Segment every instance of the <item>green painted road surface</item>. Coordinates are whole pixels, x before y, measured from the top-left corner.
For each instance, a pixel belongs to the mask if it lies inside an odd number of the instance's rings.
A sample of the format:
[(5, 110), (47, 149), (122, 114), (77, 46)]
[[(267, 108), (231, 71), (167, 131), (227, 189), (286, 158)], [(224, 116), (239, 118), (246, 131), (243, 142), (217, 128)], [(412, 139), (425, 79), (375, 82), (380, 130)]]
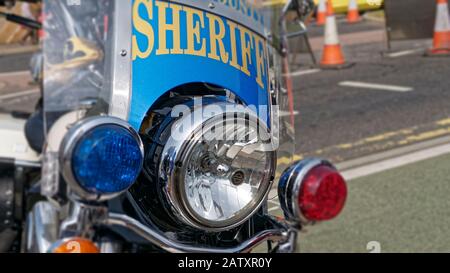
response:
[(373, 244), (380, 247), (381, 252), (450, 252), (450, 154), (374, 175), (354, 180), (348, 182), (349, 195), (345, 209), (338, 219), (317, 225), (308, 227), (299, 234), (299, 252), (370, 252), (367, 248)]

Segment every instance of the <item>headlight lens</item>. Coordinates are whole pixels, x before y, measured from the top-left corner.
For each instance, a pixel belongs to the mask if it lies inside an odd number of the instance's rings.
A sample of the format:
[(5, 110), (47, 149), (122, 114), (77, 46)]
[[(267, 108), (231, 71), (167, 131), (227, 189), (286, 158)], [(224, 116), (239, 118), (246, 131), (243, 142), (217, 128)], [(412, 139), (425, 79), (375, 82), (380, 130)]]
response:
[(250, 213), (249, 211), (263, 198), (268, 189), (272, 159), (271, 154), (262, 150), (263, 144), (257, 133), (257, 125), (252, 122), (243, 122), (239, 129), (233, 122), (221, 122), (217, 123), (213, 121), (203, 125), (203, 132), (209, 132), (213, 130), (227, 133), (226, 141), (219, 136), (217, 139), (191, 141), (189, 147), (190, 152), (186, 158), (187, 166), (183, 169), (182, 178), (184, 175), (184, 196), (188, 210), (194, 218), (211, 226), (226, 226), (228, 222), (238, 221)]

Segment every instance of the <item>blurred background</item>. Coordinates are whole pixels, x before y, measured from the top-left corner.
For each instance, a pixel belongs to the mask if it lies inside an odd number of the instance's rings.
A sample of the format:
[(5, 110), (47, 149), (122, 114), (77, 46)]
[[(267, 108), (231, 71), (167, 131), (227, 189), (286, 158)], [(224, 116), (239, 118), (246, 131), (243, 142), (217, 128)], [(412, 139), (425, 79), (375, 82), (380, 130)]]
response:
[[(291, 73), (295, 90), (296, 124), (296, 159), (316, 156), (331, 159), (349, 181), (349, 197), (343, 214), (336, 220), (305, 229), (300, 235), (300, 252), (450, 252), (450, 119), (450, 31), (447, 1), (421, 0), (392, 0), (380, 1), (358, 0), (358, 18), (350, 17), (349, 0), (333, 0), (338, 37), (345, 64), (335, 67), (321, 64), (330, 56), (325, 55), (326, 25), (319, 22), (319, 11), (307, 22), (308, 36), (291, 38), (289, 48), (293, 51)], [(272, 212), (282, 217), (277, 203), (272, 201)]]

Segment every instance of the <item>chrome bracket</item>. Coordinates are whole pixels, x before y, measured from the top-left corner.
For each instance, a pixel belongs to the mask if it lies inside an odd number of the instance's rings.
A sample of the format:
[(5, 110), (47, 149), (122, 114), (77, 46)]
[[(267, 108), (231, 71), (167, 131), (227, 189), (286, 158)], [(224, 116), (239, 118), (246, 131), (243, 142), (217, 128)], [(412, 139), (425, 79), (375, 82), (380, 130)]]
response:
[(59, 238), (76, 237), (93, 238), (94, 234), (94, 224), (98, 221), (102, 221), (107, 217), (108, 211), (107, 206), (94, 206), (74, 201), (70, 203), (69, 214), (66, 218), (61, 224)]

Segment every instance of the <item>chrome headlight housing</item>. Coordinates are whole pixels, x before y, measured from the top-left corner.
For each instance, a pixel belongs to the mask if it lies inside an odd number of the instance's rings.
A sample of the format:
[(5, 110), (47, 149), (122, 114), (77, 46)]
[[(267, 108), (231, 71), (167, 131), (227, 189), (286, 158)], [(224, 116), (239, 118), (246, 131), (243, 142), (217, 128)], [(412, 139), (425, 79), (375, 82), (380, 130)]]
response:
[(228, 229), (241, 224), (255, 213), (266, 197), (271, 187), (274, 178), (275, 160), (275, 152), (270, 148), (271, 136), (269, 131), (264, 122), (248, 109), (231, 103), (224, 102), (207, 106), (196, 109), (182, 115), (171, 127), (171, 132), (164, 147), (159, 167), (159, 175), (164, 184), (162, 188), (162, 195), (173, 213), (186, 224), (199, 229), (217, 231)]

